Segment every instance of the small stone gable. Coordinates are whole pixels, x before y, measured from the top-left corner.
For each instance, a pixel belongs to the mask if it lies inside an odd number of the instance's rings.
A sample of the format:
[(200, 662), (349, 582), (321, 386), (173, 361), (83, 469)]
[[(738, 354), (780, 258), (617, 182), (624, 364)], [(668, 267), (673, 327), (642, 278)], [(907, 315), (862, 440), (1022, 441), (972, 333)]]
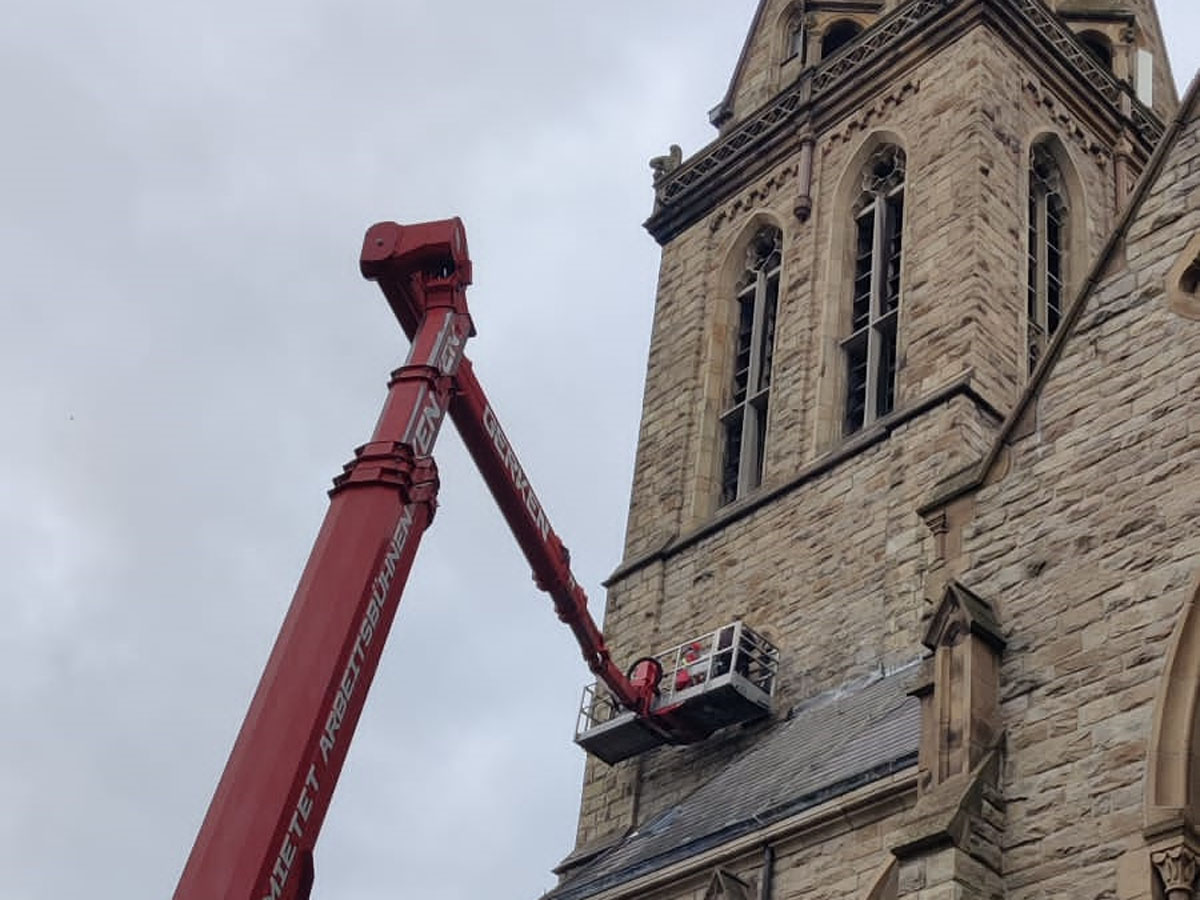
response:
[(832, 26), (848, 23), (862, 29), (896, 5), (898, 0), (760, 0), (724, 97), (709, 115), (715, 126), (724, 127), (740, 120), (796, 78), (804, 67), (816, 63), (823, 34)]
[(703, 900), (753, 900), (751, 885), (737, 877), (721, 869), (717, 869), (713, 874)]
[(966, 634), (975, 635), (997, 650), (1002, 650), (1005, 643), (999, 624), (996, 619), (991, 604), (958, 582), (953, 582), (946, 588), (942, 600), (931, 617), (922, 643), (933, 652), (941, 646), (956, 646)]
[(766, 24), (781, 16), (791, 0), (760, 0), (757, 7), (732, 75), (725, 95), (709, 114), (714, 125), (721, 126), (739, 118), (759, 103), (767, 99), (769, 88), (769, 76), (768, 59), (772, 56), (770, 36)]

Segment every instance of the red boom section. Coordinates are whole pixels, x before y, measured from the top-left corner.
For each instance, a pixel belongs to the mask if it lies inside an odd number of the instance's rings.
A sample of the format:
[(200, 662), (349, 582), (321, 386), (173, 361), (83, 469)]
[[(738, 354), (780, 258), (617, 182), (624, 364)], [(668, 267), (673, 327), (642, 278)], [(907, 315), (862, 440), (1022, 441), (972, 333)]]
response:
[[(465, 357), (459, 362), (450, 409), (451, 417), (533, 571), (537, 586), (550, 594), (560, 619), (572, 629), (590, 670), (601, 679), (622, 705), (647, 717), (647, 725), (667, 736), (669, 714), (649, 716), (655, 695), (656, 679), (653, 672), (645, 672), (634, 682), (614, 664), (599, 628), (588, 611), (586, 594), (573, 577), (566, 548), (553, 528), (468, 361)], [(360, 264), (364, 276), (377, 282), (403, 329), (411, 338), (421, 318), (421, 297), (413, 291), (402, 264), (407, 227), (393, 223), (379, 223), (367, 231)]]
[(423, 532), (431, 522), (436, 504), (437, 476), (429, 455), (445, 414), (462, 349), (472, 329), (464, 298), (471, 271), (461, 222), (450, 220), (407, 230), (405, 243), (392, 247), (396, 270), (407, 267), (408, 291), (422, 299), (409, 359), (393, 376), (375, 432), (335, 480), (330, 506), (290, 607), (174, 895), (177, 900), (301, 900), (309, 895), (313, 877), (312, 852)]
[(670, 741), (696, 739), (672, 708), (652, 710), (661, 666), (642, 663), (631, 681), (615, 666), (570, 568), (568, 552), (554, 531), (462, 350), (473, 329), (464, 296), (472, 271), (461, 221), (454, 219), (407, 227), (385, 222), (368, 230), (361, 259), (362, 274), (378, 282), (413, 346), (406, 364), (394, 372), (375, 433), (334, 481), (329, 510), (174, 895), (175, 900), (305, 900), (313, 883), (312, 852), (422, 536), (436, 509), (437, 475), (430, 454), (448, 410), (534, 572), (537, 584), (551, 595), (560, 618), (573, 630), (589, 667), (651, 731)]
[(601, 679), (623, 705), (642, 714), (649, 714), (655, 685), (648, 682), (635, 684), (614, 664), (601, 632), (588, 611), (586, 594), (576, 581), (570, 568), (568, 551), (549, 523), (547, 516), (481, 388), (468, 360), (463, 359), (456, 380), (457, 389), (450, 407), (451, 417), (532, 569), (538, 587), (550, 594), (560, 620), (570, 627), (592, 672)]

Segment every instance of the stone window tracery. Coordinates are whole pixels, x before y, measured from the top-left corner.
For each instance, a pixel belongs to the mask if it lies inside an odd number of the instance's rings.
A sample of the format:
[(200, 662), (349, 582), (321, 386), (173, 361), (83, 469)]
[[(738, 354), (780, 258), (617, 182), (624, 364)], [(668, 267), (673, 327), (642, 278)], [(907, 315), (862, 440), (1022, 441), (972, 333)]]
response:
[(1060, 324), (1066, 301), (1067, 265), (1069, 241), (1069, 205), (1061, 170), (1047, 144), (1043, 142), (1032, 147), (1029, 170), (1027, 280), (1028, 370), (1032, 372)]
[(781, 268), (782, 232), (775, 226), (763, 226), (755, 233), (747, 246), (744, 270), (736, 285), (736, 329), (730, 406), (720, 417), (724, 439), (720, 503), (725, 504), (742, 497), (761, 483), (763, 469)]
[(841, 342), (846, 360), (846, 394), (844, 432), (851, 434), (893, 410), (895, 403), (898, 322), (900, 301), (906, 156), (902, 148), (888, 144), (874, 153), (864, 168), (862, 191), (853, 209), (854, 257), (849, 336)]

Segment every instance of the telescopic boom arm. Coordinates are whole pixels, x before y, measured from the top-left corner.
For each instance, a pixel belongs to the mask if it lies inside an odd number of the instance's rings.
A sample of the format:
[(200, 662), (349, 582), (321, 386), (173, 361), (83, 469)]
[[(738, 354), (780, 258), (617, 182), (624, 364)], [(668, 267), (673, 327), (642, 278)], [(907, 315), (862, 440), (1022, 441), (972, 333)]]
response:
[[(648, 714), (654, 687), (644, 680), (635, 685), (612, 661), (601, 633), (587, 610), (587, 597), (570, 570), (569, 553), (553, 529), (467, 358), (462, 358), (455, 373), (449, 413), (533, 571), (537, 586), (550, 594), (560, 619), (573, 630), (590, 670), (604, 682), (624, 707)], [(422, 316), (420, 294), (412, 290), (403, 266), (396, 263), (396, 248), (404, 245), (407, 228), (391, 223), (381, 223), (369, 229), (364, 244), (361, 266), (364, 276), (378, 283), (405, 332), (411, 339)]]
[(464, 295), (472, 274), (462, 221), (453, 219), (410, 226), (382, 222), (367, 231), (361, 259), (362, 274), (378, 283), (413, 346), (404, 366), (392, 373), (385, 404), (372, 438), (334, 480), (330, 505), (294, 597), (178, 885), (174, 900), (306, 900), (313, 884), (313, 850), (419, 544), (435, 513), (438, 479), (431, 453), (448, 410), (533, 570), (536, 584), (551, 595), (558, 615), (573, 631), (588, 665), (617, 699), (666, 740), (691, 739), (669, 709), (652, 711), (661, 667), (644, 659), (628, 678), (614, 663), (569, 566), (568, 552), (552, 527), (462, 350), (474, 331)]

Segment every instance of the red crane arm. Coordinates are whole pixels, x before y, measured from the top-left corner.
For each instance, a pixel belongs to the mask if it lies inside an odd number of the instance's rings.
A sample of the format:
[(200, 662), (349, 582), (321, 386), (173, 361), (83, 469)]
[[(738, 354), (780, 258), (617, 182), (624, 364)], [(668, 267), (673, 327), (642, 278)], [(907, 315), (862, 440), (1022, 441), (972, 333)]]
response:
[(613, 662), (602, 635), (587, 607), (587, 596), (571, 572), (568, 550), (554, 531), (547, 516), (481, 388), (468, 360), (463, 359), (455, 380), (457, 389), (450, 405), (451, 417), (533, 571), (536, 584), (550, 595), (560, 620), (571, 628), (591, 671), (601, 679), (622, 705), (644, 714), (649, 713), (655, 685), (647, 683), (635, 684)]
[(437, 474), (430, 454), (448, 410), (533, 569), (538, 585), (551, 594), (559, 615), (574, 631), (590, 667), (625, 705), (647, 717), (649, 727), (668, 735), (670, 714), (649, 715), (655, 687), (652, 668), (642, 667), (636, 684), (617, 669), (588, 610), (586, 597), (571, 573), (567, 551), (551, 527), (462, 350), (473, 329), (465, 299), (471, 268), (462, 222), (456, 219), (405, 227), (389, 223), (374, 226), (366, 236), (361, 263), (364, 275), (378, 281), (412, 345), (407, 362), (392, 374), (384, 406), (372, 437), (334, 480), (330, 505), (292, 602), (177, 887), (174, 900), (305, 900), (313, 882), (312, 853), (421, 538), (436, 510)]
[(372, 437), (334, 481), (330, 505), (290, 607), (175, 892), (175, 900), (299, 900), (308, 896), (312, 882), (312, 852), (422, 535), (432, 520), (436, 506), (437, 474), (429, 454), (449, 404), (453, 376), (472, 325), (464, 304), (471, 271), (461, 224), (455, 220), (411, 229), (407, 255), (393, 262), (409, 268), (410, 290), (421, 297), (423, 314), (412, 333), (413, 343), (407, 363), (392, 374), (385, 403)]
[[(572, 629), (589, 669), (601, 679), (623, 706), (648, 715), (656, 685), (647, 673), (633, 681), (613, 663), (602, 634), (588, 610), (586, 596), (570, 569), (569, 552), (554, 530), (538, 498), (468, 361), (464, 356), (456, 370), (450, 414), (471, 455), (533, 571), (537, 586), (550, 594), (559, 618)], [(403, 329), (412, 338), (422, 315), (420, 296), (411, 290), (405, 270), (394, 261), (404, 253), (406, 227), (382, 222), (367, 231), (360, 265), (364, 276), (378, 283)], [(657, 722), (650, 727), (663, 727)]]

